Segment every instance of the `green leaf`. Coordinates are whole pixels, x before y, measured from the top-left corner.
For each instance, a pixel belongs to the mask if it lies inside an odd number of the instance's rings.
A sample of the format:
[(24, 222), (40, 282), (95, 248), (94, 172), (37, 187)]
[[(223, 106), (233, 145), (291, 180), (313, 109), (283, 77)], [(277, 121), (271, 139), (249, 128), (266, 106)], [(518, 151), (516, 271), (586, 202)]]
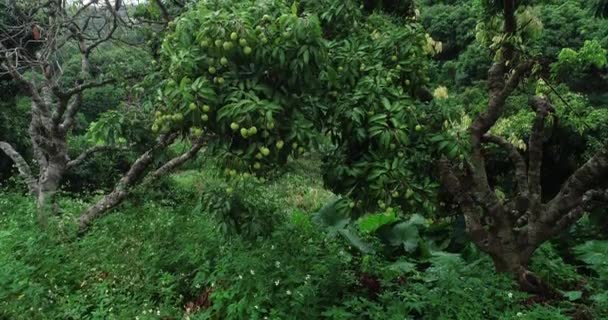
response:
[(297, 16), (298, 14), (298, 2), (300, 1), (294, 1), (291, 7), (291, 11), (294, 16)]
[(358, 222), (359, 230), (364, 233), (368, 234), (373, 232), (384, 225), (389, 224), (394, 222), (398, 219), (393, 211), (389, 213), (383, 213), (367, 215), (360, 218)]
[(371, 245), (364, 241), (358, 236), (354, 230), (348, 229), (341, 229), (337, 231), (344, 237), (345, 237), (349, 244), (356, 248), (363, 253), (367, 254), (371, 254), (375, 252), (375, 251), (371, 246)]
[(319, 224), (327, 227), (331, 230), (335, 232), (337, 230), (342, 229), (346, 227), (350, 221), (350, 218), (346, 216), (342, 213), (337, 210), (337, 205), (343, 199), (337, 199), (323, 206), (318, 212), (313, 215), (312, 221)]
[(582, 292), (580, 291), (568, 291), (563, 293), (565, 297), (567, 297), (569, 301), (576, 301), (582, 298)]

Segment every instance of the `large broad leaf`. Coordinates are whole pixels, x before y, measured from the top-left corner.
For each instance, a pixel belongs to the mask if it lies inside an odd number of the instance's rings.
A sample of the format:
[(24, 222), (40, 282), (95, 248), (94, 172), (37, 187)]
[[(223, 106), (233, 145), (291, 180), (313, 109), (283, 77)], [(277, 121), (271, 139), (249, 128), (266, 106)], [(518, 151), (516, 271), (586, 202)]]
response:
[(373, 254), (375, 251), (370, 244), (364, 241), (357, 235), (356, 231), (350, 228), (342, 229), (338, 230), (338, 231), (348, 242), (352, 246), (356, 248), (360, 251), (365, 254)]
[(388, 213), (383, 213), (367, 215), (361, 217), (358, 221), (359, 230), (364, 233), (368, 234), (373, 232), (385, 225), (393, 223), (397, 220), (396, 214), (393, 212)]
[(342, 199), (337, 199), (332, 201), (319, 210), (313, 217), (312, 220), (316, 223), (327, 228), (331, 235), (339, 234), (346, 239), (349, 244), (363, 253), (368, 254), (374, 253), (374, 250), (370, 244), (361, 239), (358, 235), (356, 230), (349, 226), (350, 218), (346, 215), (344, 210), (340, 210), (340, 206), (342, 203)]
[(424, 218), (422, 216), (415, 214), (406, 221), (391, 225), (386, 225), (378, 229), (378, 237), (384, 242), (392, 246), (402, 246), (408, 252), (414, 252), (418, 247), (420, 238), (419, 227), (425, 224)]
[(343, 229), (347, 226), (351, 219), (343, 213), (338, 210), (338, 205), (341, 199), (336, 199), (327, 204), (323, 207), (313, 216), (312, 220), (316, 223), (326, 227), (332, 232), (336, 232), (338, 230)]

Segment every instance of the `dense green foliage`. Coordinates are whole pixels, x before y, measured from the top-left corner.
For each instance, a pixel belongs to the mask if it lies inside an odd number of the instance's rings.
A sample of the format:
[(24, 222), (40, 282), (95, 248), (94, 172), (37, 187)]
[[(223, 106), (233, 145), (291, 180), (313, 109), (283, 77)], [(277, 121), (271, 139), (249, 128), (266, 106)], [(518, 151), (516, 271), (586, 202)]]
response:
[[(90, 56), (93, 78), (116, 77), (117, 83), (85, 91), (79, 118), (68, 141), (73, 159), (91, 146), (112, 145), (117, 150), (97, 155), (66, 173), (57, 202), (58, 214), (39, 222), (35, 203), (27, 196), (11, 162), (0, 153), (0, 319), (567, 319), (607, 319), (608, 315), (608, 218), (606, 210), (590, 211), (568, 231), (539, 247), (529, 267), (562, 296), (535, 296), (520, 291), (510, 275), (496, 274), (490, 258), (478, 250), (467, 236), (464, 218), (440, 185), (434, 160), (443, 157), (464, 168), (469, 154), (467, 127), (488, 102), (487, 74), (501, 40), (501, 4), (498, 0), (386, 1), (330, 0), (200, 0), (145, 3), (128, 9), (137, 18), (158, 23), (138, 27), (136, 38), (149, 40), (143, 49), (116, 42), (102, 46)], [(531, 94), (550, 98), (557, 112), (544, 142), (543, 197), (553, 196), (571, 173), (607, 144), (608, 132), (608, 2), (604, 0), (521, 0), (516, 15), (521, 28), (512, 42), (539, 65), (507, 100), (504, 115), (491, 130), (525, 153), (535, 113), (525, 106)], [(153, 149), (155, 164), (184, 153), (196, 138), (206, 139), (205, 150), (175, 173), (139, 185), (120, 207), (95, 222), (87, 234), (78, 234), (74, 218), (114, 186), (135, 160), (160, 138), (175, 132), (181, 139), (165, 150)], [(28, 132), (31, 101), (19, 84), (7, 76), (0, 78), (0, 140), (9, 142), (30, 161), (32, 157)], [(488, 169), (497, 195), (502, 201), (514, 193), (514, 179), (506, 152), (488, 146)], [(62, 50), (63, 84), (75, 83), (81, 69), (75, 47)], [(147, 76), (135, 85), (127, 75)], [(165, 24), (165, 13), (175, 18)]]

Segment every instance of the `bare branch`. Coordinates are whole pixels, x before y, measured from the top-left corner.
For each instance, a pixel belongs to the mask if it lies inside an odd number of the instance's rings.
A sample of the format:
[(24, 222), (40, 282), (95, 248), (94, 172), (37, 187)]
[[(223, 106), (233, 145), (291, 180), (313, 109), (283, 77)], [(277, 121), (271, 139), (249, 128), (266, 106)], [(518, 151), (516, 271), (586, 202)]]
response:
[(90, 157), (96, 153), (108, 151), (119, 150), (126, 150), (126, 148), (115, 146), (105, 145), (101, 145), (99, 146), (95, 146), (90, 148), (86, 150), (82, 153), (75, 159), (68, 162), (66, 166), (69, 169), (77, 166), (81, 164)]
[(144, 153), (133, 163), (128, 171), (120, 180), (112, 191), (86, 210), (77, 220), (80, 233), (85, 232), (93, 220), (105, 214), (112, 209), (120, 204), (126, 198), (129, 193), (130, 189), (136, 182), (140, 180), (154, 159), (153, 155), (157, 149), (165, 147), (173, 142), (177, 137), (177, 133), (163, 134), (158, 139), (156, 145)]
[(77, 94), (89, 89), (101, 87), (117, 82), (117, 79), (107, 79), (99, 81), (92, 81), (80, 84), (73, 88), (68, 90), (64, 91), (57, 90), (55, 94), (59, 97), (63, 99), (68, 99)]
[(205, 142), (202, 138), (194, 142), (191, 148), (185, 153), (170, 160), (146, 177), (146, 180), (149, 181), (154, 180), (160, 177), (165, 175), (176, 168), (180, 166), (187, 161), (193, 158), (200, 150), (204, 146)]
[(82, 93), (78, 93), (72, 100), (68, 106), (67, 107), (65, 114), (63, 123), (60, 125), (59, 129), (63, 131), (67, 131), (72, 125), (74, 123), (76, 114), (83, 100)]
[(21, 176), (24, 178), (30, 192), (31, 193), (36, 193), (37, 189), (36, 184), (36, 180), (33, 176), (29, 165), (24, 159), (10, 144), (6, 142), (0, 141), (0, 148), (15, 164)]
[(16, 80), (26, 85), (27, 89), (30, 94), (32, 99), (35, 103), (35, 106), (40, 109), (43, 114), (47, 115), (50, 113), (49, 108), (41, 96), (39, 91), (36, 85), (33, 81), (27, 80), (11, 63), (9, 59), (6, 59), (0, 66), (4, 69)]

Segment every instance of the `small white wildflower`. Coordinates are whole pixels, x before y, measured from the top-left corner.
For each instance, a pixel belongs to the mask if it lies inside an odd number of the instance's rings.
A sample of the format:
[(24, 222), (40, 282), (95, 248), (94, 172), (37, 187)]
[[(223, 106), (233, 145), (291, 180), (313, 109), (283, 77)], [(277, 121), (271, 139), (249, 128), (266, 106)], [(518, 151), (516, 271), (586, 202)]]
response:
[(151, 315), (153, 313), (153, 309), (149, 309), (148, 311)]
[(291, 295), (293, 293), (289, 290), (287, 290), (286, 293), (287, 295)]
[(516, 316), (518, 317), (522, 317), (523, 315), (523, 313), (521, 312), (517, 312)]
[(254, 307), (257, 311), (259, 308), (256, 304)]
[(271, 245), (271, 250), (274, 250), (275, 248), (275, 246), (273, 245)]
[(157, 310), (156, 313), (157, 316), (160, 316), (161, 313), (160, 310)]
[(306, 282), (307, 281), (311, 279), (311, 276), (307, 274), (305, 278)]
[(278, 261), (276, 261), (275, 264), (276, 268), (280, 268), (281, 263)]
[(255, 275), (255, 271), (254, 270), (250, 270), (250, 273), (251, 275)]
[(513, 298), (513, 293), (509, 292), (507, 295), (509, 299)]
[(139, 320), (139, 317), (137, 316), (136, 315), (135, 320)]
[(242, 280), (243, 278), (243, 276), (241, 275), (239, 275), (239, 279)]
[(280, 284), (280, 280), (277, 280), (274, 282), (276, 287), (277, 286)]
[(145, 314), (143, 315), (147, 314), (147, 311), (146, 310), (143, 310), (142, 314)]

